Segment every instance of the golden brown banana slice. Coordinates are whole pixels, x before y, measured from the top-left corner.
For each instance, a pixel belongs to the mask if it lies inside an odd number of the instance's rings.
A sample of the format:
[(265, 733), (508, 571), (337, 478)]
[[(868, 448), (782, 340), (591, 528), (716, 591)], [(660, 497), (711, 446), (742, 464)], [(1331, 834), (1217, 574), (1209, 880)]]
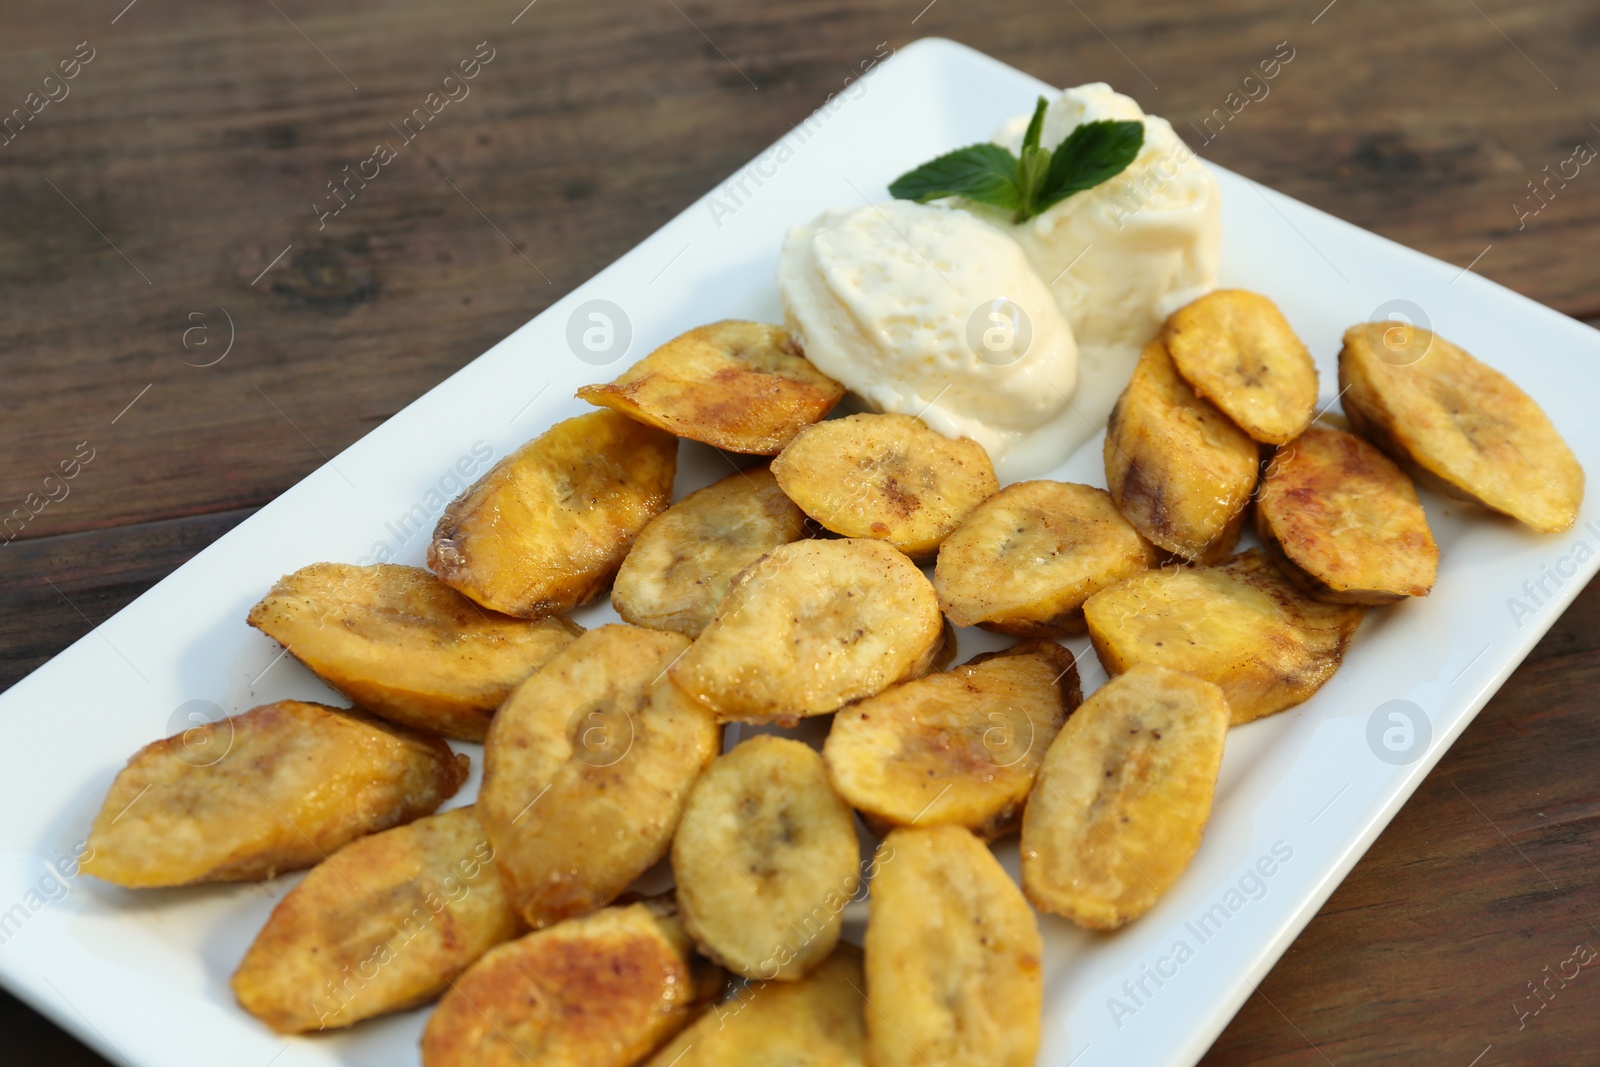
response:
[(296, 658), (362, 708), (403, 725), (465, 740), (482, 741), (495, 709), (528, 674), (583, 630), (563, 617), (529, 621), (485, 610), (421, 568), (384, 564), (364, 566), (318, 562), (286, 576), (250, 611), (248, 622), (285, 646)]
[(669, 672), (674, 683), (725, 721), (788, 722), (834, 711), (842, 705), (926, 672), (942, 646), (943, 622), (931, 584), (911, 561), (884, 542), (862, 539), (797, 541), (777, 548), (735, 576), (714, 620)]
[(597, 411), (561, 422), (506, 457), (446, 508), (437, 525), (427, 563), (446, 583), (486, 608), (527, 619), (557, 614), (594, 599), (605, 589), (643, 526), (668, 507), (676, 469), (677, 441), (672, 436), (611, 411)]
[(708, 712), (676, 691), (664, 677), (667, 667), (689, 644), (682, 635), (612, 623), (583, 634), (515, 690), (492, 723), (485, 751), (485, 780), (477, 806), (519, 913), (535, 928), (588, 913), (611, 902), (667, 852), (688, 790), (720, 748), (720, 730)]
[(1051, 481), (1031, 481), (1012, 484), (978, 505), (940, 547), (933, 583), (942, 609), (956, 625), (981, 627), (1018, 636), (1045, 638), (1083, 632), (1082, 603), (1094, 593), (1156, 563), (1154, 547), (1118, 512), (1107, 491), (1084, 485)]
[(645, 1067), (748, 1067), (757, 1063), (780, 1067), (864, 1067), (864, 980), (861, 951), (851, 944), (841, 943), (830, 958), (805, 978), (793, 982), (751, 983), (739, 989), (736, 995), (716, 1006), (667, 1044), (648, 1061)]
[(1538, 404), (1505, 376), (1436, 334), (1397, 321), (1358, 325), (1346, 331), (1338, 368), (1344, 409), (1355, 429), (1378, 445), (1422, 483), (1453, 496), (1474, 500), (1543, 532), (1559, 532), (1573, 525), (1582, 501), (1585, 475), (1576, 457)]
[(896, 829), (881, 843), (874, 861), (870, 913), (865, 939), (867, 1060), (875, 1067), (1032, 1067), (1039, 1042), (1042, 999), (1041, 940), (1036, 918), (1020, 890), (985, 845), (965, 829), (948, 827)]
[(816, 369), (781, 327), (760, 323), (730, 320), (697, 327), (661, 346), (609, 384), (584, 386), (576, 395), (594, 404), (613, 408), (641, 422), (730, 452), (776, 455), (804, 427), (821, 419), (841, 400), (845, 388)]
[(800, 979), (830, 955), (840, 937), (843, 908), (860, 887), (859, 852), (851, 809), (831, 788), (821, 757), (805, 743), (771, 735), (755, 735), (714, 761), (690, 793), (672, 847), (672, 861), (683, 922), (704, 954), (738, 974), (763, 981)]
[(943, 541), (979, 503), (1000, 489), (993, 466), (984, 447), (967, 438), (946, 438), (915, 417), (902, 414), (859, 414), (816, 424), (801, 431), (772, 463), (772, 470), (784, 492), (823, 527), (845, 536), (885, 540), (917, 560), (931, 558)]
[(1151, 664), (1138, 664), (1096, 690), (1069, 720), (1047, 753), (1023, 818), (1021, 857), (1024, 891), (1034, 906), (1092, 929), (1114, 930), (1145, 913), (1176, 881), (1197, 851), (1209, 814), (1231, 714), (1220, 687), (1189, 674)]
[(411, 821), (434, 810), (459, 789), (468, 775), (468, 757), (454, 754), (442, 739), (408, 730), (356, 711), (297, 701), (280, 701), (146, 745), (119, 772), (93, 825), (81, 870), (118, 885), (137, 888), (265, 879), (311, 866), (355, 838)]
[(1129, 383), (1110, 416), (1104, 450), (1107, 485), (1119, 510), (1138, 531), (1161, 549), (1195, 562), (1213, 562), (1235, 546), (1258, 475), (1259, 446), (1209, 402), (1197, 395), (1175, 370), (1163, 344), (1157, 339), (1146, 346)]
[(652, 521), (640, 534), (618, 572), (612, 590), (612, 604), (626, 622), (697, 636), (712, 619), (733, 576), (770, 550), (804, 536), (804, 514), (779, 488), (770, 470), (763, 466), (736, 473), (690, 494)]
[(1312, 357), (1275, 304), (1266, 297), (1248, 290), (1215, 290), (1175, 312), (1166, 322), (1163, 337), (1176, 369), (1198, 394), (1211, 402), (1256, 441), (1280, 445), (1296, 438), (1312, 421), (1318, 394), (1317, 372)]
[(692, 1021), (713, 989), (702, 969), (695, 966), (689, 939), (678, 922), (650, 902), (611, 908), (528, 935), (491, 950), (455, 982), (427, 1023), (420, 1046), (424, 1067), (630, 1067)]
[(1256, 531), (1286, 575), (1320, 601), (1374, 605), (1390, 603), (1407, 597), (1428, 595), (1436, 576), (1439, 553), (1411, 480), (1377, 448), (1352, 433), (1312, 426), (1291, 444), (1279, 448), (1266, 471), (1255, 509)]
[(822, 753), (836, 792), (876, 825), (908, 826), (958, 825), (989, 840), (1015, 829), (1039, 765), (1051, 741), (1082, 698), (1073, 654), (1056, 643), (1035, 641), (977, 657), (959, 667), (896, 686), (840, 710), (833, 721)]
[(352, 842), (318, 865), (277, 906), (233, 975), (232, 988), (242, 1007), (281, 1034), (346, 1027), (360, 1020), (417, 1006), (437, 998), (455, 977), (490, 948), (524, 931), (494, 864), (494, 853), (471, 806), (429, 817)]
[(1139, 574), (1095, 595), (1084, 605), (1088, 629), (1100, 661), (1110, 674), (1121, 674), (1139, 663), (1153, 663), (1194, 674), (1222, 687), (1235, 726), (1303, 703), (1333, 675), (1366, 610), (1360, 606), (1316, 602), (1285, 577), (1260, 549), (1252, 549), (1210, 567), (1168, 567)]

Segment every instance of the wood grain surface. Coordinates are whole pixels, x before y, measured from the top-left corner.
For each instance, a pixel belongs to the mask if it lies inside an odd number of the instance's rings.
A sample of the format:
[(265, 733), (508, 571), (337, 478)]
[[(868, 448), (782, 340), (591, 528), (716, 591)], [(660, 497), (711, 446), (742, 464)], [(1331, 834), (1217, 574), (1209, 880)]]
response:
[[(896, 1), (571, 0), (359, 3), (11, 0), (0, 33), (0, 116), (23, 108), (0, 151), (0, 511), (9, 514), (85, 441), (95, 458), (0, 551), (0, 686), (13, 683), (265, 503), (658, 228), (816, 108), (865, 59), (929, 34), (955, 38), (1057, 85), (1104, 79), (1170, 120), (1207, 159), (1583, 319), (1600, 320), (1600, 168), (1530, 191), (1584, 142), (1600, 147), (1600, 9), (1590, 0), (1374, 0)], [(1600, 973), (1540, 986), (1581, 941), (1600, 949), (1600, 647), (1600, 589), (1590, 587), (1471, 726), (1214, 1044), (1207, 1065), (1414, 1064), (1569, 1067), (1599, 1063)], [(314, 206), (416, 107), (481, 46), (493, 58), (337, 215), (320, 222)], [(9, 997), (0, 1001), (0, 1053), (7, 1062), (104, 1063)], [(1203, 136), (1205, 120), (1282, 41), (1295, 51), (1268, 94)], [(63, 89), (42, 79), (64, 61), (93, 54)]]

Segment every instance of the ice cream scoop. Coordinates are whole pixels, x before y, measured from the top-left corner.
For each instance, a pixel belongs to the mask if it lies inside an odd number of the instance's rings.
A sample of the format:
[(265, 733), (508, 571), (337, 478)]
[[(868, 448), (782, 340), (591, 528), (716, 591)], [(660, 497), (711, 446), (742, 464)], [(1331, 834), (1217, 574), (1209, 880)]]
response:
[(814, 365), (881, 411), (916, 415), (947, 437), (969, 437), (986, 448), (1002, 480), (1034, 476), (1058, 464), (1095, 429), (1073, 411), (1070, 400), (1077, 383), (1077, 347), (1066, 317), (1008, 229), (955, 206), (894, 201), (828, 213), (789, 232), (779, 261), (778, 280), (787, 326)]
[[(1215, 178), (1163, 118), (1146, 115), (1134, 100), (1099, 82), (1067, 89), (1047, 107), (1041, 133), (1040, 146), (1053, 150), (1081, 124), (1103, 119), (1143, 121), (1146, 135), (1138, 156), (1125, 170), (1102, 184), (1071, 196), (1011, 230), (1039, 275), (1046, 280), (1072, 328), (1079, 349), (1081, 386), (1074, 403), (1101, 426), (1117, 396), (1128, 382), (1142, 346), (1156, 334), (1169, 313), (1216, 287), (1221, 243), (1221, 194)], [(1024, 113), (1003, 124), (992, 140), (1014, 152), (1019, 150), (1030, 116)], [(1000, 224), (1010, 225), (1005, 211), (974, 209)]]

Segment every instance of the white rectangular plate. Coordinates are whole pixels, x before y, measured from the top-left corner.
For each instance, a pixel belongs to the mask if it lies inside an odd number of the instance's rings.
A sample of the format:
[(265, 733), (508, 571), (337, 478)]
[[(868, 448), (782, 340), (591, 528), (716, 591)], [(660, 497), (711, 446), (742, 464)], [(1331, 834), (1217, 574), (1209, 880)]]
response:
[[(987, 136), (1048, 86), (950, 41), (925, 40), (902, 51), (624, 257), (286, 493), (0, 698), (6, 740), (0, 765), (0, 981), (115, 1062), (160, 1067), (413, 1064), (425, 1012), (410, 1012), (331, 1037), (278, 1038), (235, 1007), (226, 980), (268, 912), (296, 878), (259, 885), (131, 893), (60, 871), (84, 837), (111, 779), (137, 747), (181, 729), (191, 701), (210, 701), (232, 714), (276, 698), (330, 699), (329, 691), (244, 621), (247, 610), (280, 575), (319, 560), (421, 562), (436, 514), (463, 482), (554, 421), (588, 409), (571, 396), (578, 385), (609, 378), (658, 343), (696, 324), (732, 316), (778, 321), (775, 260), (785, 230), (826, 208), (885, 197), (886, 182), (913, 164)], [(1152, 912), (1117, 935), (1090, 935), (1048, 916), (1043, 1065), (1182, 1067), (1197, 1062), (1245, 998), (1448, 747), (1600, 565), (1600, 522), (1591, 501), (1572, 532), (1548, 537), (1432, 497), (1424, 499), (1444, 558), (1432, 597), (1371, 613), (1337, 677), (1304, 706), (1231, 732), (1211, 823), (1194, 864)], [(1541, 403), (1590, 471), (1600, 470), (1600, 422), (1584, 409), (1600, 391), (1600, 334), (1511, 292), (1219, 170), (1226, 205), (1222, 282), (1270, 294), (1313, 350), (1330, 401), (1341, 331), (1394, 301), (1409, 301), (1442, 333), (1508, 373)], [(616, 303), (631, 325), (631, 348), (606, 367), (581, 362), (567, 340), (575, 310), (592, 299)], [(1369, 742), (1369, 724), (1386, 701), (1410, 701), (1426, 715), (1408, 763), (1385, 762)], [(685, 444), (678, 493), (728, 473), (715, 452)], [(1098, 440), (1084, 448), (1055, 476), (1104, 485)], [(1080, 656), (1086, 692), (1105, 679), (1092, 654)], [(994, 641), (964, 632), (962, 659)], [(614, 615), (597, 605), (578, 614), (587, 625)], [(476, 776), (454, 803), (476, 794)]]

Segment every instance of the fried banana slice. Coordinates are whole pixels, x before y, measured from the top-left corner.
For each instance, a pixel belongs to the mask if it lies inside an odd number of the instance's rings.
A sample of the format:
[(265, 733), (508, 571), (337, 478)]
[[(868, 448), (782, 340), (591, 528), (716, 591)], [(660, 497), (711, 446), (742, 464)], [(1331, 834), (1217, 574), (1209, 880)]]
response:
[(1235, 726), (1303, 703), (1332, 676), (1365, 612), (1362, 606), (1323, 603), (1312, 599), (1283, 575), (1260, 549), (1251, 549), (1207, 568), (1168, 567), (1135, 576), (1092, 597), (1085, 605), (1087, 624), (1098, 658), (1110, 674), (1121, 674), (1139, 663), (1153, 663), (1194, 674), (1222, 687)]
[(1279, 448), (1265, 474), (1255, 507), (1256, 531), (1285, 574), (1318, 600), (1379, 606), (1412, 596), (1427, 596), (1436, 578), (1439, 552), (1411, 480), (1384, 453), (1352, 433), (1312, 426), (1291, 444)]
[(672, 436), (611, 411), (597, 411), (561, 422), (506, 457), (447, 507), (436, 526), (427, 564), (445, 582), (484, 607), (510, 615), (533, 619), (560, 613), (594, 599), (604, 590), (644, 526), (669, 505), (676, 468), (677, 442)]
[(1219, 687), (1198, 677), (1152, 664), (1139, 664), (1097, 689), (1069, 720), (1046, 755), (1023, 818), (1021, 857), (1023, 889), (1034, 906), (1090, 929), (1114, 930), (1145, 913), (1175, 883), (1197, 851), (1210, 811), (1231, 713)]
[(627, 623), (698, 636), (713, 617), (734, 575), (770, 550), (804, 536), (805, 515), (783, 492), (765, 466), (741, 471), (686, 496), (650, 523), (636, 540), (614, 581), (611, 597), (615, 609)]
[(1452, 496), (1473, 500), (1522, 522), (1540, 532), (1558, 532), (1572, 527), (1583, 499), (1585, 474), (1576, 457), (1538, 404), (1505, 376), (1440, 336), (1401, 322), (1377, 322), (1351, 327), (1345, 334), (1338, 369), (1344, 409), (1354, 428), (1384, 450), (1421, 483)]
[(1063, 723), (1082, 700), (1078, 673), (1071, 652), (1053, 642), (1034, 641), (977, 657), (954, 669), (898, 685), (839, 710), (822, 751), (835, 790), (875, 826), (962, 826), (989, 841), (1015, 829), (1043, 755)]
[(844, 387), (816, 370), (781, 326), (729, 320), (698, 327), (659, 347), (609, 384), (584, 386), (576, 395), (594, 405), (612, 408), (646, 424), (732, 452), (769, 455), (778, 454), (801, 429), (823, 418), (843, 397)]
[(882, 842), (875, 858), (865, 948), (866, 996), (873, 1010), (866, 1012), (868, 1062), (875, 1067), (1032, 1067), (1039, 1042), (1042, 999), (1042, 943), (1035, 916), (1019, 889), (985, 845), (965, 829), (946, 827), (896, 829)]
[(864, 980), (861, 951), (851, 944), (841, 943), (827, 961), (806, 977), (797, 981), (746, 985), (683, 1031), (646, 1063), (644, 1067), (749, 1067), (755, 1063), (780, 1067), (864, 1067)]
[(495, 855), (471, 806), (428, 817), (350, 843), (317, 866), (277, 906), (235, 972), (231, 986), (241, 1006), (279, 1033), (298, 1033), (348, 1026), (360, 1020), (430, 1002), (484, 952), (524, 931), (493, 863)]
[(1176, 372), (1163, 344), (1158, 339), (1145, 347), (1128, 386), (1110, 415), (1103, 451), (1108, 487), (1118, 509), (1140, 533), (1163, 550), (1194, 562), (1211, 563), (1233, 549), (1244, 521), (1246, 506), (1255, 487), (1259, 464), (1259, 446), (1215, 407), (1197, 395)]
[(249, 613), (248, 622), (285, 646), (296, 658), (362, 708), (400, 724), (463, 740), (482, 741), (493, 713), (520, 681), (583, 630), (563, 617), (530, 621), (486, 611), (421, 568), (386, 564), (364, 566), (318, 562), (284, 577)]
[(841, 933), (843, 908), (860, 886), (858, 843), (850, 808), (831, 788), (821, 757), (803, 742), (771, 735), (755, 735), (714, 761), (690, 794), (671, 851), (682, 921), (705, 955), (740, 975), (763, 981), (791, 981), (805, 976), (832, 953)]
[(332, 851), (361, 836), (409, 822), (433, 811), (460, 788), (468, 775), (468, 756), (454, 754), (444, 741), (350, 710), (286, 699), (146, 745), (119, 772), (92, 827), (81, 870), (127, 888), (166, 887), (200, 883), (260, 880), (314, 865)]
[(845, 536), (885, 540), (918, 561), (931, 558), (943, 541), (979, 503), (1000, 489), (992, 463), (984, 447), (967, 438), (946, 438), (915, 417), (902, 414), (858, 414), (817, 424), (802, 431), (772, 463), (772, 470), (784, 492), (821, 526)]
[(942, 646), (943, 622), (931, 584), (912, 562), (885, 542), (863, 539), (796, 541), (773, 550), (734, 578), (714, 620), (669, 672), (674, 683), (726, 722), (788, 722), (833, 711), (850, 701), (874, 694), (895, 682), (919, 676), (928, 670)]
[(422, 1067), (632, 1067), (692, 1020), (712, 991), (703, 970), (694, 966), (691, 943), (678, 922), (648, 902), (610, 908), (534, 933), (492, 949), (453, 984), (426, 1025), (421, 1042)]
[(958, 626), (973, 626), (1023, 637), (1047, 638), (1083, 631), (1082, 603), (1093, 593), (1157, 563), (1154, 547), (1119, 513), (1107, 491), (1080, 484), (1028, 480), (1007, 487), (977, 506), (940, 547), (933, 581), (942, 611)]
[(1200, 396), (1211, 402), (1255, 440), (1277, 446), (1293, 440), (1312, 422), (1318, 393), (1318, 377), (1312, 357), (1275, 304), (1263, 295), (1244, 290), (1215, 290), (1175, 312), (1166, 322), (1163, 337), (1176, 369)]
[(585, 633), (528, 678), (503, 705), (491, 726), (485, 750), (485, 779), (477, 806), (519, 913), (535, 929), (593, 911), (611, 902), (668, 851), (686, 793), (720, 748), (720, 729), (707, 711), (675, 690), (663, 675), (667, 667), (689, 644), (681, 634), (612, 624)]

